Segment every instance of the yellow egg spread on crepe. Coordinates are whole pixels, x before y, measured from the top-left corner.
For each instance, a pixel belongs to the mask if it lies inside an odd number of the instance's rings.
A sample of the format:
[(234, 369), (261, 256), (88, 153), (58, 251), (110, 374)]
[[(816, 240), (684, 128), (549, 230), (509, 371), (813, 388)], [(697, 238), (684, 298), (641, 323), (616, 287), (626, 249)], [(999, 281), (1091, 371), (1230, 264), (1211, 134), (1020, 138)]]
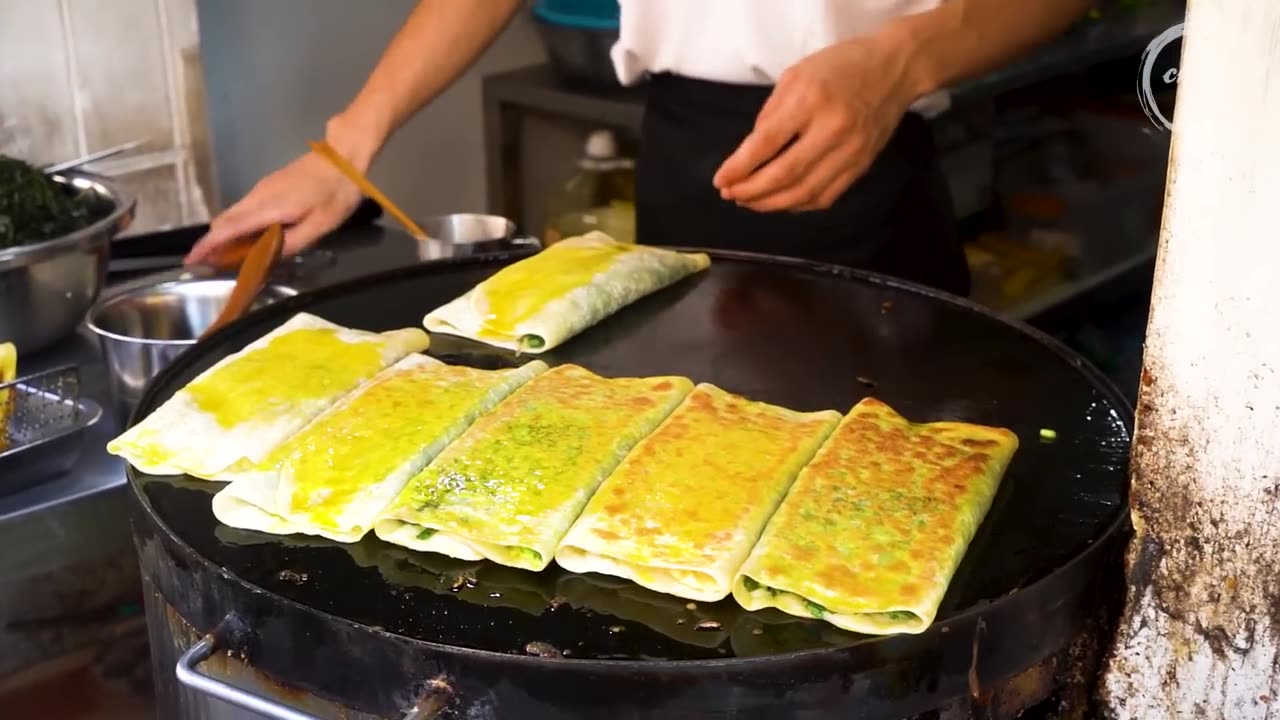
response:
[(841, 418), (836, 411), (803, 413), (739, 397), (707, 384), (700, 384), (652, 434), (640, 442), (594, 495), (555, 553), (556, 562), (572, 572), (596, 572), (627, 578), (653, 590), (693, 600), (716, 601), (729, 595), (731, 581), (795, 477)]
[(268, 453), (349, 392), (404, 356), (427, 349), (427, 333), (413, 328), (377, 333), (348, 329), (304, 312), (208, 369), (144, 419), (107, 445), (108, 452), (122, 457), (141, 472), (162, 475), (188, 474), (199, 478), (227, 480), (265, 458)]
[(279, 534), (312, 534), (347, 543), (359, 540), (410, 479), (480, 416), (529, 379), (546, 370), (546, 364), (536, 361), (519, 368), (493, 371), (448, 365), (423, 355), (410, 355), (382, 372), (328, 410), (217, 494), (213, 502), (214, 515), (227, 526)]
[(680, 377), (604, 378), (576, 365), (561, 365), (530, 381), (475, 424), (406, 486), (402, 494), (375, 525), (375, 533), (384, 540), (416, 550), (432, 551), (466, 560), (485, 558), (505, 565), (538, 572), (550, 563), (557, 545), (598, 486), (639, 440), (649, 434), (693, 388), (692, 382)]
[(550, 350), (629, 304), (709, 266), (708, 256), (618, 242), (603, 233), (593, 232), (583, 236), (569, 238), (506, 267), (455, 300), (429, 313), (423, 321), (429, 331), (466, 337), (503, 348), (538, 353)]
[[(12, 382), (16, 379), (16, 372), (17, 354), (15, 346), (11, 343), (0, 343), (0, 385)], [(11, 389), (0, 390), (0, 450), (4, 450), (8, 445), (8, 421), (13, 409)]]
[(845, 630), (871, 634), (920, 633), (931, 624), (950, 580), (991, 503), (1004, 472), (1019, 443), (1009, 430), (956, 422), (911, 424), (882, 402), (866, 398), (854, 408), (802, 472), (734, 581), (733, 595), (748, 611), (770, 606), (801, 617), (817, 617)]

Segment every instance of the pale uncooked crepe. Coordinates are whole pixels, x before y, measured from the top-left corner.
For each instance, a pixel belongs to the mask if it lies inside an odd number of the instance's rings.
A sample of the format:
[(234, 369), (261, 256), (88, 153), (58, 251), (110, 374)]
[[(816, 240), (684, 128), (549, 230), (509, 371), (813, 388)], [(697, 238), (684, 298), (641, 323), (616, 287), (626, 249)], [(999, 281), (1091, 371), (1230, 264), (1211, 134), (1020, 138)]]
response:
[(346, 328), (302, 312), (236, 353), (226, 357), (194, 379), (143, 420), (107, 444), (107, 450), (143, 472), (155, 475), (189, 475), (205, 479), (231, 480), (237, 470), (248, 469), (333, 404), (390, 365), (409, 354), (425, 350), (430, 342), (426, 333), (414, 328), (375, 333)]

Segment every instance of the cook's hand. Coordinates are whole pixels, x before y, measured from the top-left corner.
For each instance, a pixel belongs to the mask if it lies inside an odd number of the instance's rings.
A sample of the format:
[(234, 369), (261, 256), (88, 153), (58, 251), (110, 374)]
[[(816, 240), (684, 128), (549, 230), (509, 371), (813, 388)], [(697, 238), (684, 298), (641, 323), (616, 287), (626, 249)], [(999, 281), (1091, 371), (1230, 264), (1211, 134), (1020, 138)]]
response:
[(758, 116), (753, 130), (716, 173), (712, 182), (724, 198), (759, 212), (827, 209), (866, 170), (886, 144), (914, 98), (907, 76), (905, 51), (887, 38), (874, 37), (838, 43), (809, 56), (784, 71)]
[(341, 224), (358, 206), (362, 196), (360, 190), (343, 176), (325, 159), (310, 153), (260, 180), (246, 196), (214, 219), (207, 234), (196, 243), (184, 261), (189, 264), (212, 262), (225, 247), (240, 238), (260, 232), (272, 224), (279, 223), (285, 227), (284, 255), (295, 254), (315, 243), (321, 237)]

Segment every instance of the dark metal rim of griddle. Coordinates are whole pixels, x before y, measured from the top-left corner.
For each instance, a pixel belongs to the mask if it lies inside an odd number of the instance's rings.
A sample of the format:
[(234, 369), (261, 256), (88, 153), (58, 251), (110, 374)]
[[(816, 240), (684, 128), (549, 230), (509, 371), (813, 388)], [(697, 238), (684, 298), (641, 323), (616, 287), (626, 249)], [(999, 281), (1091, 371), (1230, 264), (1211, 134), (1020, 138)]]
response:
[[(596, 672), (677, 672), (719, 669), (730, 672), (765, 666), (775, 660), (840, 653), (869, 644), (909, 643), (920, 636), (893, 636), (869, 638), (850, 647), (817, 649), (766, 656), (687, 660), (554, 659), (457, 646), (403, 635), (322, 611), (254, 584), (217, 565), (192, 548), (157, 512), (140, 485), (141, 474), (128, 468), (129, 482), (143, 512), (186, 559), (228, 582), (314, 618), (334, 620), (343, 625), (358, 627), (372, 635), (460, 657), (544, 666), (550, 663)], [(1013, 327), (1059, 357), (1102, 395), (1123, 425), (1126, 442), (1133, 426), (1132, 410), (1120, 392), (1099, 371), (1057, 341), (1024, 324), (1003, 319), (978, 304), (905, 281), (842, 267), (749, 253), (708, 250), (714, 260), (787, 267), (815, 275), (857, 280), (885, 289), (921, 295)], [(211, 335), (202, 345), (215, 345), (267, 320), (281, 321), (317, 302), (336, 299), (359, 289), (442, 273), (465, 266), (487, 264), (501, 265), (527, 255), (517, 252), (446, 259), (389, 271), (295, 296), (254, 312)], [(1060, 579), (1096, 562), (1096, 557), (1128, 530), (1127, 484), (1111, 521), (1083, 550), (1045, 575), (998, 597), (991, 597), (937, 621), (925, 633), (943, 633), (981, 623), (981, 616), (995, 607), (1022, 599), (1054, 602), (1045, 596), (1060, 592)], [(171, 395), (173, 382), (200, 362), (199, 350), (184, 354), (153, 381), (129, 421), (132, 426)]]
[(98, 203), (109, 203), (111, 209), (102, 211), (101, 217), (88, 225), (61, 237), (30, 244), (0, 249), (0, 270), (12, 267), (22, 267), (59, 254), (69, 249), (90, 246), (117, 233), (127, 226), (136, 208), (136, 198), (111, 179), (93, 173), (82, 171), (66, 171), (49, 176), (55, 181), (65, 185), (77, 179), (86, 181), (93, 186), (90, 191), (96, 194)]

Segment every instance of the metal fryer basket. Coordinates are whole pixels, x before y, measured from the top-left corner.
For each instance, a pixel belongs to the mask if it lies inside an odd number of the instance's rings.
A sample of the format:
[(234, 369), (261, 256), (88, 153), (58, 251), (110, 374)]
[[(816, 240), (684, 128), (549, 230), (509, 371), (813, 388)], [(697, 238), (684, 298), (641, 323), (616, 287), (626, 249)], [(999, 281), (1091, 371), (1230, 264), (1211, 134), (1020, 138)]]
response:
[(81, 396), (79, 368), (70, 364), (22, 377), (10, 383), (0, 384), (0, 397), (8, 395), (8, 417), (0, 448), (0, 494), (15, 492), (67, 471), (79, 459), (84, 431), (100, 420), (102, 412), (98, 405)]

